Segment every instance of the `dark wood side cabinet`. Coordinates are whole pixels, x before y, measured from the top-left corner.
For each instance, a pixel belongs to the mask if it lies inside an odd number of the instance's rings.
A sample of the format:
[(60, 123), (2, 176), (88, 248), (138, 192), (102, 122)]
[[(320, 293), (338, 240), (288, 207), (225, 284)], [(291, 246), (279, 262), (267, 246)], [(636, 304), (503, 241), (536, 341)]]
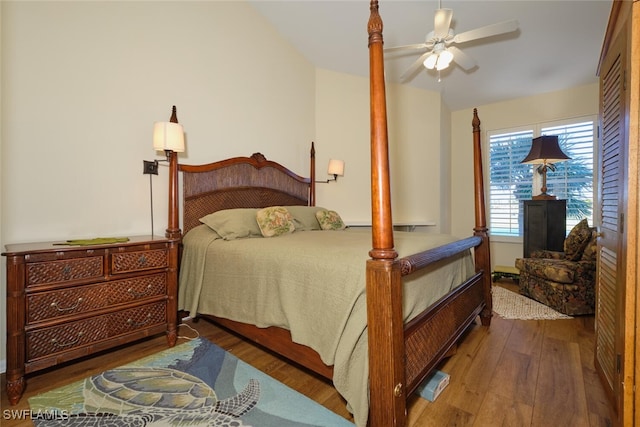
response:
[(6, 387), (10, 404), (16, 404), (22, 396), (25, 386), (25, 375), (71, 360), (166, 331), (169, 346), (175, 345), (177, 322), (177, 284), (178, 240), (140, 236), (123, 243), (85, 246), (59, 246), (53, 242), (7, 245), (3, 256), (7, 256), (7, 356)]
[(535, 250), (542, 250), (563, 251), (564, 242), (566, 235), (566, 200), (524, 200), (523, 247), (523, 255), (525, 258), (530, 256), (531, 252)]

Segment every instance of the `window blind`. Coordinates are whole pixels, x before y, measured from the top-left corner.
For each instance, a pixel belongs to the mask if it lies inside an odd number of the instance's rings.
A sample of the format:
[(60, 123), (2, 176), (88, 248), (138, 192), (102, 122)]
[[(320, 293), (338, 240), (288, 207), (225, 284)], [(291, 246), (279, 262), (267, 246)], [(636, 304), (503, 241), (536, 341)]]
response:
[[(583, 218), (587, 218), (592, 225), (593, 195), (593, 168), (594, 120), (576, 120), (559, 124), (532, 125), (518, 130), (494, 132), (488, 132), (490, 169), (489, 202), (489, 226), (491, 235), (514, 236), (522, 236), (522, 201), (531, 199), (534, 192), (534, 174), (538, 165), (520, 164), (529, 152), (533, 138), (540, 135), (557, 135), (560, 147), (571, 159), (554, 165), (555, 171), (549, 170), (547, 174), (547, 182), (548, 192), (557, 196), (557, 199), (567, 199), (567, 232)], [(537, 187), (535, 194), (540, 193)]]

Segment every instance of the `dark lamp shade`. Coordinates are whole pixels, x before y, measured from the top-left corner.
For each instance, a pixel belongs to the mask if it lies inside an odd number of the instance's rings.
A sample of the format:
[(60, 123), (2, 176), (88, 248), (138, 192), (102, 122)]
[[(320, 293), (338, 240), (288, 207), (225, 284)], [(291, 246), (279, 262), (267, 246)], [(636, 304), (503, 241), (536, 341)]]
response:
[(532, 140), (532, 144), (530, 152), (520, 163), (535, 164), (555, 163), (571, 159), (560, 149), (557, 136), (540, 136)]

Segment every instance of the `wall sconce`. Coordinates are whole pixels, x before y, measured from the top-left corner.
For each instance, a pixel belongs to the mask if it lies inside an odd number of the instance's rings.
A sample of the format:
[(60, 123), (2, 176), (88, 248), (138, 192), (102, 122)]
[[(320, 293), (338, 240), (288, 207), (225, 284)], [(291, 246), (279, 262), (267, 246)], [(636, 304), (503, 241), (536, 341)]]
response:
[(153, 128), (153, 146), (156, 151), (164, 151), (167, 159), (149, 161), (143, 160), (143, 174), (158, 174), (158, 165), (159, 161), (163, 161), (170, 162), (171, 152), (184, 152), (185, 143), (184, 138), (184, 130), (182, 125), (177, 122), (177, 116), (176, 107), (173, 105), (171, 117), (169, 122), (155, 122)]
[(558, 136), (540, 136), (532, 140), (532, 144), (530, 152), (521, 162), (527, 164), (538, 164), (537, 170), (542, 176), (542, 183), (541, 194), (533, 196), (532, 199), (537, 200), (555, 200), (556, 196), (547, 193), (546, 178), (547, 170), (555, 171), (556, 168), (554, 163), (565, 161), (570, 159), (560, 148), (558, 142)]
[[(150, 174), (150, 193), (151, 215), (151, 234), (153, 235), (154, 228), (153, 223), (153, 195), (151, 175), (158, 175), (158, 162), (163, 161), (169, 162), (169, 174), (175, 177), (175, 180), (170, 179), (169, 198), (177, 200), (178, 194), (174, 184), (177, 180), (178, 169), (177, 160), (177, 152), (184, 152), (185, 147), (184, 132), (183, 126), (178, 123), (176, 106), (173, 106), (171, 116), (169, 122), (158, 122), (154, 123), (153, 132), (153, 146), (156, 151), (164, 151), (166, 156), (165, 160), (143, 161), (143, 174)], [(180, 236), (177, 213), (172, 216), (170, 215), (168, 222), (168, 226), (165, 236), (171, 238), (176, 238)]]
[(176, 106), (172, 106), (172, 114), (169, 122), (155, 122), (153, 129), (153, 146), (156, 151), (165, 151), (168, 160), (170, 152), (184, 152), (184, 130), (182, 125), (177, 122)]
[(316, 181), (316, 183), (329, 183), (332, 181), (337, 181), (337, 176), (344, 176), (344, 161), (334, 159), (330, 159), (329, 162), (327, 172), (328, 175), (333, 175), (334, 177), (333, 179), (329, 179), (325, 181)]

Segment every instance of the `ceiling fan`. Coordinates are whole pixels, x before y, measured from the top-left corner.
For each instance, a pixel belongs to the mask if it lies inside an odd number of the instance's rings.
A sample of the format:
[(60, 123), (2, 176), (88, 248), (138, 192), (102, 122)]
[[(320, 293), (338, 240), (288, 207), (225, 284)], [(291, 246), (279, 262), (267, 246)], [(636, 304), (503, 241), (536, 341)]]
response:
[(518, 29), (518, 20), (513, 20), (497, 23), (461, 33), (456, 35), (450, 26), (453, 15), (452, 9), (440, 8), (435, 11), (434, 30), (428, 33), (424, 43), (385, 48), (383, 52), (395, 52), (427, 49), (401, 76), (399, 80), (403, 81), (416, 72), (421, 65), (428, 69), (445, 70), (452, 61), (456, 63), (465, 70), (470, 70), (476, 66), (476, 61), (454, 45), (511, 32)]

